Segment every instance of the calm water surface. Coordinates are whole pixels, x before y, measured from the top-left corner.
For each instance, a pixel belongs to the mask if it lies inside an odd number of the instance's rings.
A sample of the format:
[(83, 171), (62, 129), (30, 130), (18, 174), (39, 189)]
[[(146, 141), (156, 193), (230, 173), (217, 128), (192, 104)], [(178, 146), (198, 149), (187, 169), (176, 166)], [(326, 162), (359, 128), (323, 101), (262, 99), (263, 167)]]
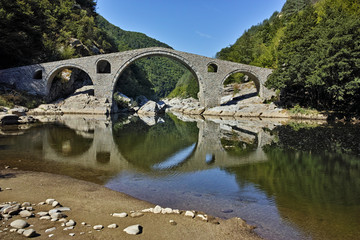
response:
[(18, 168), (22, 170), (42, 171), (65, 175), (101, 184), (107, 187), (162, 206), (183, 209), (196, 209), (222, 218), (241, 217), (249, 223), (257, 226), (256, 232), (267, 239), (360, 239), (360, 127), (348, 125), (323, 125), (296, 123), (285, 125), (273, 121), (236, 119), (220, 120), (187, 119), (183, 121), (172, 115), (167, 115), (160, 118), (119, 117), (111, 121), (68, 117), (61, 117), (56, 123), (40, 124), (21, 130), (10, 127), (0, 129), (0, 164)]

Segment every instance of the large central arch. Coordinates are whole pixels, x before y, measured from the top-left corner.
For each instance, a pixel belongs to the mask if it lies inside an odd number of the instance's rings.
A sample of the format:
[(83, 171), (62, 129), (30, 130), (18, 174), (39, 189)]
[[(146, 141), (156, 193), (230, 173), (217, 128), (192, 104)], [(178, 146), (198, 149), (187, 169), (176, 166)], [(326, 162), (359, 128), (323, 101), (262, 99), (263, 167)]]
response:
[(204, 96), (203, 92), (204, 90), (203, 79), (202, 79), (200, 74), (196, 69), (191, 63), (190, 61), (179, 55), (169, 51), (160, 50), (150, 50), (152, 51), (148, 51), (140, 53), (134, 56), (129, 59), (119, 67), (112, 81), (112, 87), (111, 85), (112, 91), (112, 95), (114, 94), (114, 90), (117, 83), (121, 75), (125, 70), (126, 68), (136, 61), (143, 58), (154, 56), (166, 57), (174, 60), (180, 63), (188, 69), (195, 77), (199, 84), (199, 88), (198, 97), (200, 103), (204, 102), (203, 96)]

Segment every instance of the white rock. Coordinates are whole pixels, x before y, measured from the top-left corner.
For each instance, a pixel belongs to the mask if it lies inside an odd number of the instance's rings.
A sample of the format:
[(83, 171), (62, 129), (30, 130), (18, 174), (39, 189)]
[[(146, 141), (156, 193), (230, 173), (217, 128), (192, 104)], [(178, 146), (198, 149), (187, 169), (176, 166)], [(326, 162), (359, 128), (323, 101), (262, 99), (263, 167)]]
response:
[(137, 225), (133, 225), (128, 227), (123, 230), (124, 231), (128, 234), (132, 235), (136, 235), (140, 233), (141, 233), (142, 228), (138, 223)]
[(75, 233), (71, 233), (68, 235), (72, 236), (75, 236)]
[(45, 205), (47, 203), (43, 202), (41, 202), (36, 205)]
[(195, 217), (198, 218), (199, 218), (204, 221), (207, 221), (208, 219), (206, 215), (199, 214)]
[(181, 210), (176, 209), (173, 209), (173, 213), (178, 214), (182, 213), (179, 211)]
[(139, 212), (134, 212), (129, 215), (133, 218), (135, 218), (140, 217), (144, 215), (143, 213)]
[(49, 212), (49, 214), (57, 212), (71, 211), (72, 210), (68, 207), (56, 207), (58, 208), (51, 209)]
[(190, 211), (186, 211), (185, 214), (185, 216), (188, 216), (194, 218), (195, 216), (194, 212)]
[(11, 228), (9, 232), (14, 233), (15, 231), (16, 233), (18, 229), (14, 228), (12, 230)]
[(45, 202), (46, 204), (50, 205), (56, 200), (54, 199), (47, 199)]
[(154, 212), (156, 214), (161, 213), (162, 210), (161, 206), (157, 205), (154, 209), (153, 213)]
[(21, 217), (26, 218), (26, 217), (30, 217), (34, 214), (32, 213), (31, 212), (27, 210), (24, 210), (19, 213)]
[(74, 226), (68, 226), (70, 227), (65, 227), (63, 230), (65, 231), (74, 229)]
[(39, 212), (35, 214), (41, 216), (39, 217), (47, 216), (50, 214), (47, 212)]
[(107, 228), (112, 229), (114, 229), (118, 227), (118, 225), (114, 223), (115, 224), (111, 224), (107, 226)]
[(30, 202), (25, 202), (24, 203), (23, 202), (21, 206), (23, 207), (27, 207), (32, 205), (31, 204)]
[(57, 213), (53, 213), (49, 216), (53, 219), (58, 219), (63, 218), (66, 216), (63, 214), (58, 212)]
[(75, 226), (76, 224), (76, 222), (75, 221), (71, 219), (71, 220), (68, 221), (65, 225), (69, 227), (70, 226)]
[(51, 205), (53, 206), (51, 207), (55, 207), (59, 205), (59, 202), (57, 201), (53, 201)]
[(122, 213), (113, 213), (112, 216), (114, 217), (118, 217), (123, 218), (128, 216), (128, 214), (124, 212)]
[(154, 209), (152, 208), (147, 208), (149, 209), (144, 209), (140, 211), (144, 213), (149, 213), (154, 211)]
[(28, 226), (29, 225), (26, 221), (19, 219), (17, 220), (16, 220), (12, 222), (11, 222), (10, 226), (14, 228), (21, 229), (22, 229)]
[(164, 214), (169, 214), (173, 213), (173, 210), (170, 208), (164, 208), (166, 209), (162, 209), (164, 210)]
[(53, 227), (51, 228), (47, 229), (46, 228), (45, 233), (51, 232), (57, 229), (55, 228), (57, 227)]
[(55, 234), (51, 234), (47, 236), (50, 238), (54, 236), (54, 235)]
[(99, 230), (103, 229), (103, 225), (96, 225), (92, 228), (95, 230)]
[(83, 222), (80, 224), (85, 226), (86, 224), (86, 222)]
[(22, 233), (26, 230), (24, 229), (18, 229), (17, 232), (19, 234), (24, 234)]
[(49, 216), (43, 216), (38, 219), (42, 220), (51, 220), (51, 217)]
[(24, 231), (23, 234), (24, 236), (30, 238), (36, 235), (36, 231), (33, 229), (28, 229)]

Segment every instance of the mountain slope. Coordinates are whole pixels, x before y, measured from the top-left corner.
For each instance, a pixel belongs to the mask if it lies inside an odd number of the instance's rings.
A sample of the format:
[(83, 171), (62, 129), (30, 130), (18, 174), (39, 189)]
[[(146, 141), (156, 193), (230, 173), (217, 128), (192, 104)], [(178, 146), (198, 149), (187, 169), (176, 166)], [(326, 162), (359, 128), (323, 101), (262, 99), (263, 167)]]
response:
[(271, 18), (256, 26), (250, 28), (231, 46), (223, 49), (217, 54), (217, 58), (264, 67), (269, 67), (275, 69), (268, 82), (268, 86), (276, 89), (281, 90), (280, 100), (286, 106), (291, 107), (296, 105), (323, 110), (330, 110), (360, 113), (360, 109), (356, 106), (360, 103), (360, 22), (359, 16), (360, 12), (360, 1), (348, 0), (288, 0), (280, 13), (275, 12)]

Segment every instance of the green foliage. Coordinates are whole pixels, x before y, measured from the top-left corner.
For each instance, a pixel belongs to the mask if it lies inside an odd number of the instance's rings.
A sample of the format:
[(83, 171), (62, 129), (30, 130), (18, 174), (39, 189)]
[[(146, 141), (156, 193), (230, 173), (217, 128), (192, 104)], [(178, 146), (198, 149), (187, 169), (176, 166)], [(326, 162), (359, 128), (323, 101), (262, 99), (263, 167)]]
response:
[(295, 16), (285, 31), (285, 35), (279, 47), (279, 62), (282, 67), (274, 71), (268, 82), (268, 86), (282, 90), (282, 99), (291, 105), (298, 104), (305, 107), (310, 107), (322, 110), (333, 110), (340, 111), (359, 112), (358, 104), (360, 103), (359, 92), (360, 94), (360, 20), (357, 14), (342, 8), (344, 2), (338, 2), (341, 0), (325, 0), (319, 3), (322, 8), (318, 11), (317, 7), (310, 6)]
[(156, 100), (155, 92), (153, 90), (153, 84), (147, 79), (146, 74), (144, 71), (135, 64), (131, 64), (130, 66), (126, 68), (119, 78), (115, 88), (115, 91), (120, 92), (131, 98), (135, 99), (137, 96), (142, 95), (147, 97), (147, 98)]
[(270, 19), (265, 20), (260, 24), (253, 26), (242, 35), (233, 45), (223, 49), (217, 53), (216, 57), (220, 59), (236, 62), (258, 66), (262, 67), (266, 67), (273, 68), (277, 67), (277, 52), (276, 50), (280, 42), (281, 36), (282, 36), (285, 22), (285, 19), (280, 17), (279, 12), (274, 12)]
[(186, 98), (191, 97), (197, 99), (197, 94), (199, 91), (199, 85), (197, 80), (194, 76), (190, 71), (187, 71), (180, 79), (177, 83), (175, 89), (166, 97), (170, 98), (174, 98), (177, 97), (182, 98)]
[(235, 44), (221, 50), (216, 56), (221, 59), (264, 67), (275, 68), (267, 83), (268, 87), (281, 91), (280, 101), (287, 107), (298, 105), (305, 108), (314, 108), (318, 110), (330, 110), (360, 113), (360, 109), (356, 106), (360, 104), (360, 20), (360, 1), (350, 0), (287, 0), (280, 14), (276, 13), (269, 19), (256, 26), (252, 27), (239, 38)]

